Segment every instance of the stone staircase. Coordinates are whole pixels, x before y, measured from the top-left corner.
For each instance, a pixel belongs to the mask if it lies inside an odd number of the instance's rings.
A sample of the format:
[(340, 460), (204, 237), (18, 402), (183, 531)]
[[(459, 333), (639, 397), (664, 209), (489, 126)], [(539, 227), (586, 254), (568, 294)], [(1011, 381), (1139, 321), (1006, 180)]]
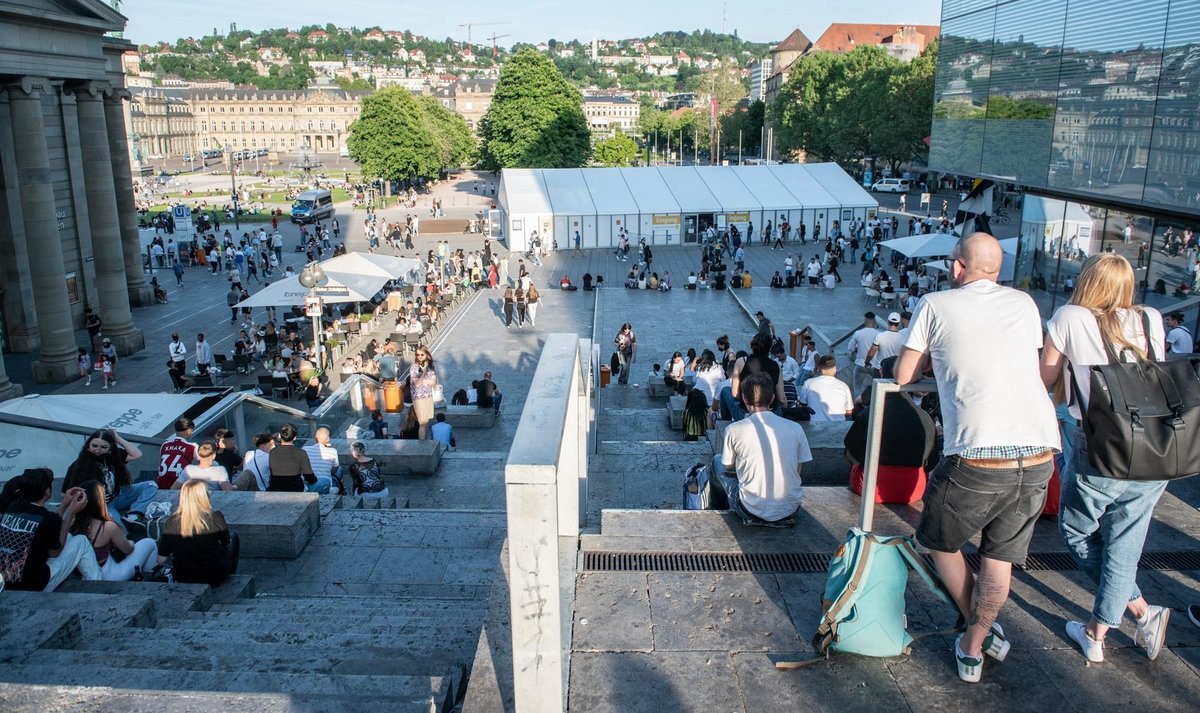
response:
[[(68, 581), (56, 593), (0, 593), (0, 710), (208, 711), (229, 710), (328, 712), (379, 710), (420, 713), (449, 713), (462, 701), (503, 539), (503, 512), (407, 510), (405, 498), (372, 499), (326, 496), (321, 498), (322, 526), (297, 560), (243, 560), (239, 574), (218, 589), (202, 585)], [(358, 572), (337, 564), (373, 562), (392, 545), (412, 545), (395, 549), (419, 559), (379, 562)]]

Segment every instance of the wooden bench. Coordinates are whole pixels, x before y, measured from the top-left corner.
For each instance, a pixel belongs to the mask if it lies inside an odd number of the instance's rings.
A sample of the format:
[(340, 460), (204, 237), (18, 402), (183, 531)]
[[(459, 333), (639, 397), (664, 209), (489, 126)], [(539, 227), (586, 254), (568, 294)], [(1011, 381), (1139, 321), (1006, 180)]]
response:
[[(365, 445), (367, 456), (377, 461), (384, 475), (433, 475), (440, 465), (441, 453), (438, 442), (430, 440), (425, 441), (394, 439), (369, 439), (360, 441)], [(330, 446), (336, 449), (339, 455), (339, 462), (346, 468), (353, 462), (349, 441), (342, 439), (330, 439)]]
[(669, 399), (667, 409), (670, 425), (673, 430), (683, 430), (683, 416), (687, 400), (685, 396), (673, 395)]
[[(221, 511), (230, 529), (238, 534), (240, 542), (240, 556), (247, 558), (296, 559), (320, 525), (319, 496), (315, 493), (308, 493), (215, 491), (209, 493), (213, 509)], [(154, 500), (170, 502), (176, 510), (180, 491), (166, 490), (158, 493)]]

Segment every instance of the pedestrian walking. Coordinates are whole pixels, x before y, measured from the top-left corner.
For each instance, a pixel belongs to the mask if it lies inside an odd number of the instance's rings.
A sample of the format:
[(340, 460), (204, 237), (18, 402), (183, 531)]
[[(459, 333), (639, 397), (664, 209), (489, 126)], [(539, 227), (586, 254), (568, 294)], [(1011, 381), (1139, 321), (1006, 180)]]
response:
[(235, 324), (237, 319), (237, 305), (241, 298), (241, 294), (238, 288), (232, 285), (226, 297), (227, 304), (231, 311), (230, 324)]
[(86, 348), (79, 347), (77, 361), (79, 372), (79, 376), (86, 379), (85, 387), (91, 385), (92, 362), (91, 358)]
[(183, 278), (184, 272), (180, 261), (175, 261), (172, 267), (172, 270), (175, 276), (177, 282), (177, 286), (181, 289), (183, 288)]
[(618, 384), (628, 384), (630, 367), (636, 360), (637, 344), (636, 335), (632, 329), (631, 324), (627, 322), (622, 325), (614, 340), (615, 351), (619, 361), (620, 371), (618, 378)]

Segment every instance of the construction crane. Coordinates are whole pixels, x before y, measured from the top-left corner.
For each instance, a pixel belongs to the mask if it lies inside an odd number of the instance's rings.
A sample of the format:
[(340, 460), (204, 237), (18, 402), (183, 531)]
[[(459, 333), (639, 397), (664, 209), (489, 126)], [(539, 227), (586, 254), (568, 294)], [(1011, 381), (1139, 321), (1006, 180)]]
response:
[(468, 34), (468, 45), (472, 47), (472, 28), (476, 26), (483, 26), (494, 25), (511, 24), (508, 22), (475, 22), (473, 23), (461, 23), (457, 26), (467, 28)]
[(493, 35), (488, 38), (492, 41), (493, 49), (493, 60), (497, 60), (497, 46), (496, 41), (497, 39), (511, 36), (510, 34), (496, 35), (494, 32)]

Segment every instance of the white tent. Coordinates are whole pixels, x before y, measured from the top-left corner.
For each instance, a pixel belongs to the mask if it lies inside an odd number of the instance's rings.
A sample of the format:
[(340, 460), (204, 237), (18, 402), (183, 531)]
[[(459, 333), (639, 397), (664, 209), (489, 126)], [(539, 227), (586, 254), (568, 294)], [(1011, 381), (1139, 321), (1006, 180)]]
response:
[(910, 258), (927, 257), (937, 257), (950, 255), (958, 241), (958, 237), (953, 235), (940, 233), (930, 233), (882, 241), (880, 245)]
[(1062, 237), (1064, 250), (1077, 247), (1089, 256), (1099, 252), (1100, 231), (1095, 231), (1093, 218), (1080, 204), (1056, 199), (1028, 195), (1023, 198), (1021, 235), (1041, 246), (1040, 250), (1047, 254), (1057, 254), (1057, 244)]
[(406, 278), (415, 270), (419, 270), (420, 264), (418, 260), (410, 258), (402, 258), (388, 255), (356, 252), (350, 252), (323, 261), (319, 264), (327, 272), (362, 275), (381, 276), (391, 278)]
[[(369, 302), (390, 279), (387, 275), (360, 275), (326, 271), (327, 283), (322, 287), (331, 288), (345, 288), (344, 292), (321, 295), (326, 303)], [(271, 284), (237, 305), (239, 307), (302, 306), (311, 291), (299, 283), (298, 275)]]
[(498, 194), (500, 232), (511, 250), (526, 250), (531, 232), (538, 229), (547, 248), (556, 240), (560, 249), (571, 249), (576, 229), (580, 232), (583, 247), (608, 247), (616, 244), (619, 228), (625, 227), (635, 239), (642, 238), (653, 244), (696, 243), (705, 227), (735, 225), (744, 231), (750, 221), (759, 232), (768, 220), (778, 226), (781, 214), (795, 229), (803, 223), (809, 236), (818, 222), (826, 232), (832, 221), (867, 217), (879, 204), (836, 164), (784, 164), (765, 166), (728, 166), (550, 169), (504, 169)]

